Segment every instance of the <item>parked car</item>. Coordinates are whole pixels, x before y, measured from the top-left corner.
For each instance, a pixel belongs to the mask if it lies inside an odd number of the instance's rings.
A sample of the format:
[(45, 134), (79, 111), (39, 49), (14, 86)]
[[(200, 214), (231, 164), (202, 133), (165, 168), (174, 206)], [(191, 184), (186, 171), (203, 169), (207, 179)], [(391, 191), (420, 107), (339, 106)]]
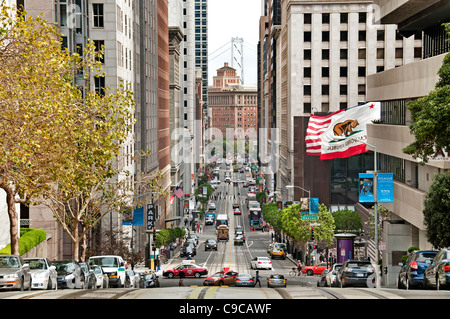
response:
[(197, 265), (193, 264), (182, 264), (172, 269), (169, 269), (163, 272), (163, 276), (165, 277), (172, 278), (176, 276), (179, 276), (181, 270), (182, 271), (183, 271), (186, 277), (191, 276), (193, 276), (197, 278), (201, 277), (203, 275), (207, 275), (208, 271), (207, 268), (201, 267)]
[(285, 279), (283, 275), (277, 274), (271, 274), (267, 279), (267, 287), (273, 287), (271, 288), (278, 287), (285, 287), (286, 289), (287, 284), (287, 280)]
[(7, 289), (15, 289), (23, 291), (25, 289), (31, 290), (32, 286), (32, 276), (30, 272), (29, 264), (26, 263), (23, 258), (17, 255), (0, 255), (0, 290)]
[(370, 261), (352, 260), (348, 260), (343, 263), (337, 274), (337, 278), (338, 284), (341, 288), (349, 286), (356, 286), (371, 287), (371, 286), (375, 287), (375, 270)]
[(109, 288), (109, 278), (107, 274), (103, 272), (103, 269), (99, 266), (91, 266), (91, 268), (96, 278), (96, 287), (99, 288)]
[(326, 286), (331, 287), (336, 287), (337, 285), (336, 277), (337, 273), (342, 266), (342, 263), (335, 263), (330, 270), (326, 275)]
[(328, 268), (323, 271), (318, 279), (317, 283), (317, 287), (327, 287), (326, 275), (330, 272), (330, 268)]
[(130, 289), (131, 288), (139, 288), (139, 277), (135, 271), (131, 269), (127, 269), (126, 272), (129, 278)]
[(304, 266), (302, 269), (302, 273), (310, 276), (315, 275), (319, 275), (326, 269), (330, 267), (330, 264), (328, 264), (325, 262), (321, 262), (317, 264), (312, 266)]
[(56, 267), (57, 275), (58, 289), (62, 288), (66, 288), (75, 289), (75, 288), (80, 289), (84, 287), (84, 276), (83, 272), (81, 268), (77, 262), (73, 260), (62, 260), (60, 261), (53, 261), (52, 264)]
[(145, 273), (143, 277), (143, 288), (149, 288), (160, 287), (160, 283), (158, 277), (155, 273), (151, 272), (152, 273)]
[(103, 271), (108, 275), (109, 279), (109, 287), (125, 287), (126, 283), (125, 262), (121, 256), (113, 255), (103, 255), (101, 256), (94, 256), (90, 257), (88, 262), (89, 266), (96, 265), (102, 267)]
[(206, 278), (205, 279), (203, 283), (204, 286), (211, 286), (234, 285), (236, 277), (238, 273), (233, 271), (227, 270), (229, 271), (225, 271), (217, 272), (211, 276), (210, 276)]
[(194, 242), (195, 246), (197, 246), (199, 242), (198, 237), (196, 234), (191, 234), (187, 239), (188, 241), (192, 240)]
[(50, 261), (46, 258), (24, 258), (25, 263), (29, 264), (30, 271), (32, 279), (32, 289), (46, 289), (50, 290), (53, 289), (57, 289), (57, 278), (56, 267), (52, 265)]
[(255, 285), (255, 277), (248, 273), (240, 273), (236, 276), (234, 284), (237, 287), (254, 287)]
[(428, 250), (422, 251), (414, 251), (410, 253), (404, 264), (400, 263), (401, 267), (398, 277), (398, 289), (402, 288), (407, 289), (418, 287), (422, 287), (425, 271), (432, 262), (438, 251)]
[(254, 257), (251, 261), (251, 268), (254, 269), (272, 269), (272, 264), (269, 258), (267, 257)]
[(97, 287), (96, 283), (97, 281), (96, 277), (94, 273), (87, 264), (83, 262), (80, 262), (78, 263), (81, 268), (83, 272), (84, 282), (84, 289), (96, 289)]
[(450, 284), (450, 248), (446, 248), (439, 251), (434, 258), (430, 266), (425, 270), (424, 279), (423, 281), (425, 288), (434, 288), (438, 290), (442, 288), (448, 288)]
[(217, 241), (214, 239), (207, 239), (205, 242), (205, 251), (209, 250), (209, 249), (217, 251)]

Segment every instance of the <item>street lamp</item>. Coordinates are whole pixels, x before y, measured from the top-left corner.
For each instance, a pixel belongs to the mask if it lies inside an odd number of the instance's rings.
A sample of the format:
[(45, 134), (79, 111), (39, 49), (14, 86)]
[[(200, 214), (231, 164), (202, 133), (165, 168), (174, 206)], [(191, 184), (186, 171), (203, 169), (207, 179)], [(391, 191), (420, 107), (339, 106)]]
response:
[(308, 198), (309, 214), (310, 212), (310, 191), (303, 188), (299, 186), (293, 185), (287, 185), (286, 188), (298, 188), (302, 190), (307, 193), (308, 193)]
[(377, 160), (377, 155), (376, 144), (372, 145), (366, 142), (362, 141), (361, 142), (373, 148), (374, 150), (374, 192), (373, 190), (374, 196), (374, 201), (375, 233), (375, 252), (376, 258), (375, 262), (376, 276), (376, 287), (379, 288), (378, 272), (379, 272), (378, 266), (379, 258), (379, 249), (378, 220), (378, 183)]

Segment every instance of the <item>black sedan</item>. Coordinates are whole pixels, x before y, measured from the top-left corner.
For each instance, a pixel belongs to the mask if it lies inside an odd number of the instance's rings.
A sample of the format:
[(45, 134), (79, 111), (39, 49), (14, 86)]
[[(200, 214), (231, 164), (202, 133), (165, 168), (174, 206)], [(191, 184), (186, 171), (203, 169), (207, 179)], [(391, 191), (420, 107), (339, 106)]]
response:
[(148, 273), (144, 274), (144, 282), (143, 287), (145, 288), (149, 288), (160, 287), (160, 283), (158, 277), (155, 273)]
[(214, 239), (207, 239), (205, 242), (205, 251), (210, 250), (208, 249), (217, 251), (217, 241)]
[(410, 253), (404, 264), (401, 265), (401, 267), (398, 278), (398, 289), (403, 288), (408, 289), (422, 286), (425, 271), (432, 262), (438, 251), (427, 250), (425, 251), (414, 251)]
[(351, 286), (375, 287), (375, 270), (370, 261), (352, 260), (346, 260), (338, 272), (337, 277), (338, 284), (341, 288)]

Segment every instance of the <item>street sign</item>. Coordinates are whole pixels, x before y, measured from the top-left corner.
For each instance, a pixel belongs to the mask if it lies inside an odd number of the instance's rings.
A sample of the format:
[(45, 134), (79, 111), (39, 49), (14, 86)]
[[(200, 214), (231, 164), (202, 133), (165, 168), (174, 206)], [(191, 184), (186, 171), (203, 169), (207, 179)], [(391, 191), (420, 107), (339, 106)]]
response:
[(302, 215), (301, 218), (302, 221), (314, 221), (318, 220), (318, 216), (316, 215)]
[(149, 230), (153, 229), (155, 220), (156, 219), (155, 212), (155, 208), (153, 204), (147, 204), (147, 230)]

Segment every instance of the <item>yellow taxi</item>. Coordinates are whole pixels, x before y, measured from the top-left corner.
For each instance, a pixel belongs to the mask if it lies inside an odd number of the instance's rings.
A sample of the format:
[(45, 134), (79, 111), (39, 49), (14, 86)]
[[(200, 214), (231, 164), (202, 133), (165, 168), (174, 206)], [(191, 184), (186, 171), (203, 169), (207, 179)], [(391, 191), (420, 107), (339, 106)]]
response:
[(286, 258), (286, 250), (287, 248), (285, 244), (283, 243), (274, 243), (271, 247), (269, 252), (272, 259), (277, 258), (287, 259)]

